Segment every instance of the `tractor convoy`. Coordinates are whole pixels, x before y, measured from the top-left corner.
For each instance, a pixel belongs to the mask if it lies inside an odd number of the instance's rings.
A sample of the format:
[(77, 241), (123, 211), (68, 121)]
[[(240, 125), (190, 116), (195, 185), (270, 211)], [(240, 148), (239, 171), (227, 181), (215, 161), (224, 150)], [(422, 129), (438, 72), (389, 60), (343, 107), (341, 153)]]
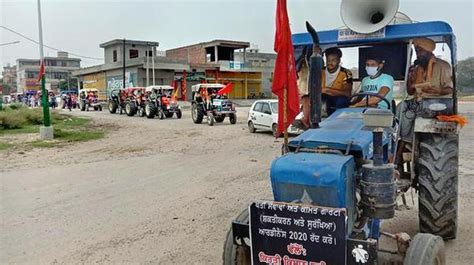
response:
[[(175, 117), (180, 120), (183, 114), (182, 109), (177, 100), (175, 87), (162, 85), (156, 86), (119, 88), (121, 89), (113, 89), (110, 93), (107, 105), (110, 113), (126, 114), (128, 116), (133, 116), (146, 117), (151, 120), (156, 117), (161, 120)], [(235, 107), (231, 100), (229, 100), (223, 90), (229, 87), (225, 85), (213, 83), (214, 84), (199, 84), (192, 86), (192, 93), (191, 114), (193, 122), (199, 124), (205, 119), (211, 127), (216, 123), (222, 123), (227, 116), (231, 124), (236, 124), (237, 120), (237, 115)], [(100, 102), (94, 103), (98, 105), (91, 105), (90, 101), (83, 101), (90, 105), (101, 110)]]
[(124, 113), (128, 116), (132, 116), (136, 115), (140, 117), (146, 117), (150, 119), (157, 117), (160, 119), (172, 118), (175, 114), (177, 119), (181, 119), (182, 115), (181, 107), (173, 95), (174, 88), (170, 86), (150, 86), (148, 87), (132, 87), (120, 89), (115, 89), (110, 92), (108, 103), (108, 108), (110, 113), (113, 114), (117, 113), (122, 114)]

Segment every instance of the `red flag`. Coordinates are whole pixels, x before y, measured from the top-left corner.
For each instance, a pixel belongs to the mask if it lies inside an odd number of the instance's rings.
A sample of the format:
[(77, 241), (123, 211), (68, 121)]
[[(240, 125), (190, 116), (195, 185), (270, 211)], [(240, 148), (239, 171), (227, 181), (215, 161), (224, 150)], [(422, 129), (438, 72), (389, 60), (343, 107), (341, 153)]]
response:
[(279, 107), (278, 124), (278, 132), (279, 134), (285, 130), (284, 121), (284, 90), (286, 87), (287, 93), (287, 103), (286, 110), (287, 115), (286, 128), (293, 122), (300, 111), (299, 102), (299, 94), (297, 86), (297, 78), (295, 65), (294, 52), (291, 37), (291, 33), (287, 11), (286, 0), (277, 0), (276, 19), (276, 27), (274, 49), (277, 54), (274, 71), (274, 76), (272, 86), (272, 92), (278, 96)]
[(38, 78), (38, 82), (41, 81), (41, 80), (45, 73), (45, 69), (44, 60), (41, 60), (40, 68)]
[(228, 84), (217, 92), (218, 95), (222, 95), (226, 94), (231, 93), (231, 92), (233, 88), (233, 84), (232, 83), (228, 83)]

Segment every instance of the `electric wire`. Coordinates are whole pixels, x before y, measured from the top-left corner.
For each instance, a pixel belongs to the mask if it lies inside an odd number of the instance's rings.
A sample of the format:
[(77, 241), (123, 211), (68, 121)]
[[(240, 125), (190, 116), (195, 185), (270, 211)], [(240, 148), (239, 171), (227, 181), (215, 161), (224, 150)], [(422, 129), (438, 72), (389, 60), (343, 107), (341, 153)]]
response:
[[(81, 55), (63, 50), (61, 49), (55, 48), (51, 46), (44, 44), (43, 45), (43, 46), (52, 50), (58, 51), (61, 52), (68, 52), (68, 54), (81, 58), (94, 60), (98, 60), (102, 61), (104, 60), (103, 58), (99, 58)], [(34, 43), (39, 45), (39, 42), (25, 35), (7, 27), (2, 25), (0, 25), (0, 28), (2, 28), (21, 37)]]

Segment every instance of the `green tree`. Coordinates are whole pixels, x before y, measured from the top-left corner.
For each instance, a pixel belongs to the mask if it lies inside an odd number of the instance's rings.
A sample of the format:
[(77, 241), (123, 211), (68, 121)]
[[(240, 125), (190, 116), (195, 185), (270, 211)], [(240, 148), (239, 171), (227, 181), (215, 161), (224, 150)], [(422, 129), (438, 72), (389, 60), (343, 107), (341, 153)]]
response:
[(60, 92), (61, 91), (68, 90), (68, 86), (70, 90), (71, 89), (77, 89), (77, 79), (75, 78), (70, 78), (69, 81), (69, 87), (67, 80), (62, 80), (59, 85)]
[(459, 61), (457, 65), (456, 74), (456, 86), (459, 91), (464, 95), (470, 95), (474, 94), (474, 57), (470, 57), (466, 59)]

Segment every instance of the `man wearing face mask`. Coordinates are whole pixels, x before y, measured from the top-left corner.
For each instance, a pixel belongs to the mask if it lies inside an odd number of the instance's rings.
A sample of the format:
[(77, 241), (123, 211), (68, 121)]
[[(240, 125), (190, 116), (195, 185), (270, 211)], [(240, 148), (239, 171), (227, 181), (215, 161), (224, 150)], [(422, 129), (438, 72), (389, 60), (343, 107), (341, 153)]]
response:
[[(361, 83), (361, 92), (373, 93), (385, 98), (391, 103), (393, 99), (393, 87), (394, 81), (393, 77), (387, 74), (381, 72), (384, 65), (384, 62), (380, 60), (377, 56), (373, 54), (369, 54), (366, 59), (366, 67), (365, 69), (368, 75), (369, 76), (364, 77)], [(364, 107), (368, 105), (370, 107), (376, 107), (386, 109), (388, 109), (387, 103), (383, 100), (377, 97), (372, 96), (368, 98), (368, 103), (366, 97), (360, 97), (358, 102), (352, 105), (354, 107)]]

